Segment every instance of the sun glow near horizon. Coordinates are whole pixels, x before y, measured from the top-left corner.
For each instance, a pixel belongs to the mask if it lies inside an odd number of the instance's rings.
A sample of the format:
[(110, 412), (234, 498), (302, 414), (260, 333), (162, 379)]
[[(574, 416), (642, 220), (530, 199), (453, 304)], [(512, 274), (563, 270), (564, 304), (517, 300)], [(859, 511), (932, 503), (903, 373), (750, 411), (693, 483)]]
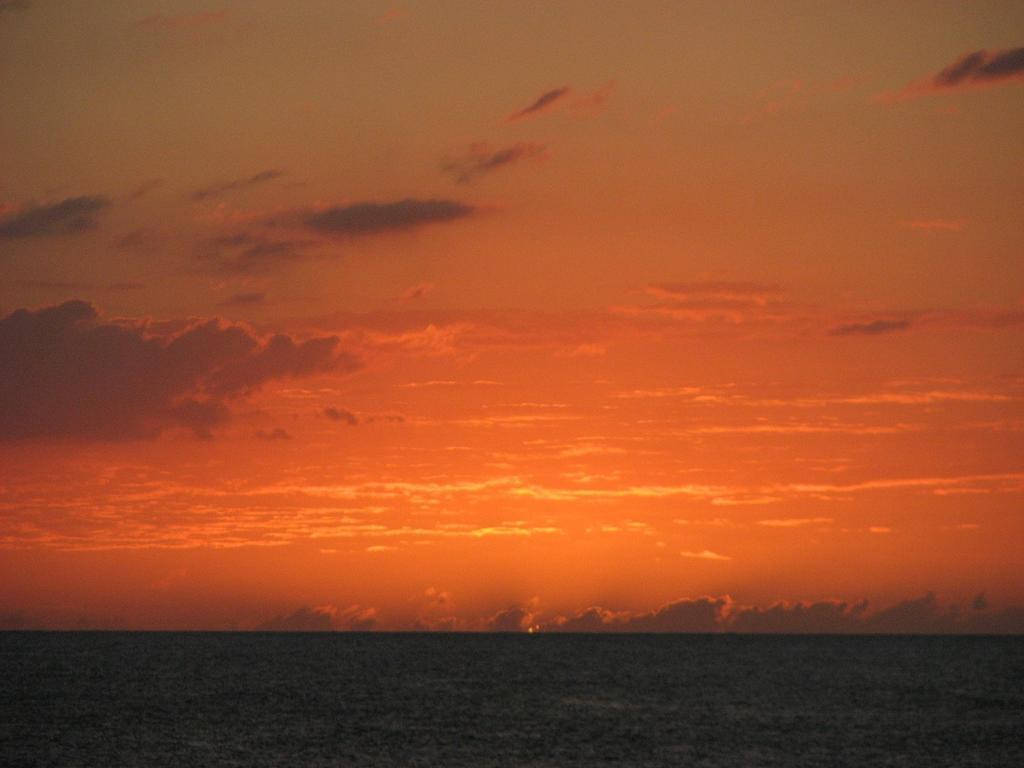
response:
[(793, 4), (793, 14), (696, 5), (456, 4), (443, 15), (427, 4), (315, 3), (285, 15), (280, 4), (108, 3), (99, 8), (0, 3), (3, 94), (0, 198), (0, 628), (65, 628), (590, 631), (1024, 632), (1019, 564), (1024, 530), (1024, 274), (1021, 267), (1022, 87), (1020, 5), (986, 1), (960, 10), (910, 5), (895, 9)]

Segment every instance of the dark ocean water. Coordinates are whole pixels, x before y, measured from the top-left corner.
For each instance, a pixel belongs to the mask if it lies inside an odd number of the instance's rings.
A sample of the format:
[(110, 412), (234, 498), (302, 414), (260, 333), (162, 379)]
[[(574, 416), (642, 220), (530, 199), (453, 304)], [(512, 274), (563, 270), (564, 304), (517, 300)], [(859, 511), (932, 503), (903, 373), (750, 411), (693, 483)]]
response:
[(174, 633), (8, 633), (0, 633), (0, 764), (8, 766), (856, 766), (1024, 766), (1024, 638), (954, 637), (580, 636)]

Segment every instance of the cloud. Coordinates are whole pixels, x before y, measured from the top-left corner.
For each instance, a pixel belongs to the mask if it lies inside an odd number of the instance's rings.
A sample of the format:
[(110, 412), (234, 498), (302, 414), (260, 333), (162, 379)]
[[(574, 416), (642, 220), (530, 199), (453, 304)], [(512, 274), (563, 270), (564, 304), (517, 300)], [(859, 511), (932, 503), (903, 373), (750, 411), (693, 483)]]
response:
[(337, 610), (331, 606), (322, 606), (314, 608), (302, 607), (290, 614), (274, 617), (256, 626), (253, 631), (272, 632), (330, 632), (335, 630), (334, 621)]
[(29, 0), (0, 0), (0, 13), (7, 12), (22, 11), (27, 10), (30, 6)]
[(244, 178), (215, 184), (197, 190), (190, 195), (191, 200), (200, 201), (220, 196), (228, 192), (246, 188), (280, 178), (284, 175), (284, 171), (277, 169), (269, 169)]
[(200, 257), (207, 261), (212, 261), (216, 271), (228, 274), (262, 274), (285, 263), (301, 260), (307, 256), (308, 249), (316, 244), (308, 240), (278, 239), (259, 233), (242, 232), (235, 234), (216, 237), (206, 241)]
[(66, 199), (53, 204), (29, 207), (13, 215), (0, 220), (0, 238), (16, 238), (78, 234), (95, 229), (97, 225), (96, 215), (109, 206), (111, 201), (101, 196), (80, 196)]
[(967, 613), (955, 604), (941, 605), (932, 592), (921, 597), (904, 601), (872, 613), (868, 601), (821, 600), (812, 602), (778, 602), (766, 607), (736, 605), (729, 596), (679, 599), (647, 613), (615, 612), (599, 606), (587, 608), (569, 616), (559, 616), (539, 626), (541, 632), (747, 633), (767, 634), (1024, 634), (1024, 607), (1012, 606), (992, 612), (983, 595), (974, 598)]
[(328, 407), (323, 410), (323, 415), (329, 419), (344, 423), (350, 426), (357, 426), (359, 422), (358, 418), (350, 411), (333, 407)]
[(983, 49), (967, 53), (931, 77), (910, 83), (898, 91), (883, 93), (878, 96), (878, 100), (886, 102), (900, 101), (924, 95), (949, 91), (992, 86), (1015, 81), (1024, 81), (1024, 47), (991, 51)]
[(559, 616), (539, 628), (544, 632), (605, 632), (628, 633), (709, 633), (719, 631), (722, 621), (732, 602), (728, 596), (676, 600), (649, 612), (633, 614), (627, 611), (617, 612), (600, 607), (592, 607), (568, 617)]
[(693, 559), (700, 559), (718, 561), (727, 561), (733, 558), (708, 550), (703, 550), (701, 551), (682, 551), (679, 553), (681, 557)]
[(571, 89), (566, 86), (550, 90), (544, 93), (528, 106), (510, 115), (506, 118), (506, 122), (514, 122), (531, 117), (548, 110), (561, 101), (569, 94)]
[(202, 245), (198, 256), (212, 265), (215, 271), (230, 274), (262, 274), (287, 263), (309, 258), (318, 247), (333, 245), (337, 240), (377, 236), (413, 230), (432, 224), (449, 222), (473, 216), (478, 210), (471, 205), (450, 199), (422, 199), (409, 198), (392, 202), (362, 202), (345, 205), (296, 209), (259, 217), (249, 217), (243, 228), (207, 239)]
[(1024, 77), (1024, 47), (1012, 49), (990, 51), (981, 49), (965, 55), (938, 73), (932, 80), (935, 87), (955, 87), (967, 84), (997, 82), (1009, 79)]
[(815, 517), (813, 518), (794, 518), (766, 519), (758, 521), (759, 525), (767, 527), (786, 528), (794, 528), (812, 526), (828, 525), (833, 523), (833, 518), (823, 517)]
[(361, 237), (415, 229), (429, 224), (449, 222), (468, 217), (477, 212), (473, 206), (458, 201), (446, 199), (422, 199), (408, 198), (399, 201), (383, 203), (375, 202), (362, 202), (344, 206), (335, 206), (297, 213), (296, 220), (304, 227), (313, 232), (330, 237)]
[(236, 307), (257, 306), (265, 303), (266, 297), (265, 293), (259, 292), (244, 292), (235, 294), (220, 302), (219, 306)]
[(168, 32), (173, 31), (192, 31), (209, 26), (224, 23), (227, 18), (227, 11), (207, 11), (193, 14), (183, 14), (170, 16), (163, 14), (155, 14), (139, 19), (136, 23), (139, 27)]
[(162, 332), (154, 324), (104, 321), (88, 302), (74, 300), (39, 310), (20, 309), (0, 320), (0, 441), (33, 438), (71, 438), (97, 440), (152, 438), (168, 427), (190, 427), (198, 436), (209, 436), (211, 428), (230, 419), (230, 403), (249, 395), (267, 381), (331, 370), (352, 371), (359, 365), (351, 356), (337, 351), (338, 337), (319, 337), (300, 341), (286, 335), (259, 336), (246, 327), (212, 320), (181, 324), (174, 332)]
[(523, 632), (529, 627), (532, 620), (532, 614), (525, 608), (518, 606), (514, 606), (498, 612), (487, 620), (485, 626), (486, 631), (495, 632)]
[(843, 324), (830, 329), (829, 334), (835, 336), (844, 336), (863, 335), (872, 336), (901, 331), (909, 329), (912, 325), (908, 319), (886, 320), (874, 320), (876, 321)]
[(480, 177), (527, 159), (539, 159), (544, 157), (546, 147), (539, 143), (521, 142), (502, 149), (491, 149), (488, 145), (481, 143), (472, 143), (462, 157), (447, 161), (442, 166), (442, 170), (453, 175), (459, 183), (468, 183)]
[(403, 303), (407, 303), (418, 300), (423, 298), (433, 291), (435, 284), (428, 282), (424, 282), (410, 287), (405, 290), (399, 295), (398, 300)]
[(715, 632), (718, 628), (722, 615), (731, 603), (731, 599), (727, 597), (702, 597), (695, 599), (682, 599), (667, 604), (656, 610), (649, 613), (632, 616), (621, 623), (621, 630), (629, 632), (672, 633), (695, 633)]
[(701, 282), (671, 283), (661, 283), (649, 285), (646, 290), (655, 297), (676, 302), (685, 302), (697, 299), (704, 300), (712, 299), (726, 302), (765, 304), (772, 298), (781, 294), (779, 285), (745, 281), (703, 281)]
[(257, 438), (270, 441), (291, 439), (292, 435), (282, 428), (278, 427), (271, 430), (259, 430), (254, 434)]
[(779, 602), (767, 608), (748, 607), (735, 610), (728, 618), (726, 625), (730, 631), (744, 633), (774, 633), (797, 634), (846, 633), (857, 631), (868, 606), (867, 600), (852, 604), (841, 601), (820, 601), (812, 603), (797, 602), (793, 603)]
[(906, 600), (866, 618), (863, 627), (868, 631), (878, 633), (948, 633), (954, 629), (957, 621), (957, 610), (955, 606), (943, 609), (939, 605), (934, 593), (930, 592), (920, 598)]

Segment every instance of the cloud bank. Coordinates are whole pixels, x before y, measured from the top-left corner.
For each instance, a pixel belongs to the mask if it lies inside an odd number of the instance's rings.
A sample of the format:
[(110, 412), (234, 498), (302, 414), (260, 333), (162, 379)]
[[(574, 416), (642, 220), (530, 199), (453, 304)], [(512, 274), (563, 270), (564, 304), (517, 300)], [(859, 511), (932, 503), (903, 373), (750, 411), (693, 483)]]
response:
[(283, 334), (260, 336), (247, 328), (214, 319), (188, 323), (174, 333), (154, 332), (143, 323), (104, 321), (94, 307), (84, 301), (76, 300), (38, 310), (20, 309), (0, 320), (0, 440), (39, 438), (72, 438), (92, 440), (151, 438), (170, 426), (190, 427), (198, 436), (209, 436), (211, 428), (230, 419), (230, 405), (271, 380), (306, 375), (331, 369), (346, 371), (359, 367), (355, 359), (337, 350), (337, 336), (298, 340)]

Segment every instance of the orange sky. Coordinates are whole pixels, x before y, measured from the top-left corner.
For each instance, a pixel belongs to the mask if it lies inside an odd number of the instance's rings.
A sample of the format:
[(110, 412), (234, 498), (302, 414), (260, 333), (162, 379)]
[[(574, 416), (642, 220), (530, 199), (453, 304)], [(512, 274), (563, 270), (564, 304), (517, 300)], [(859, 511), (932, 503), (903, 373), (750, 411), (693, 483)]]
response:
[(0, 627), (174, 628), (995, 630), (1024, 629), (1020, 560), (1024, 538), (1024, 152), (1024, 6), (1016, 2), (862, 4), (572, 3), (118, 2), (83, 4), (0, 1), (0, 578)]

